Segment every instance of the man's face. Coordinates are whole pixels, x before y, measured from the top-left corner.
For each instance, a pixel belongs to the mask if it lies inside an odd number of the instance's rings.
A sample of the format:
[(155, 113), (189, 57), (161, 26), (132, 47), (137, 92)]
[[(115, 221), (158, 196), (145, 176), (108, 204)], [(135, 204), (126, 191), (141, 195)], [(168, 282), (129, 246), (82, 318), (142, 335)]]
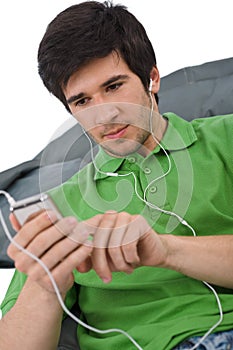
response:
[[(139, 152), (143, 154), (149, 153), (155, 146), (155, 142), (150, 132), (150, 117), (151, 101), (142, 84), (138, 76), (133, 73), (123, 59), (114, 53), (106, 57), (93, 60), (73, 74), (69, 80), (64, 92), (68, 104), (73, 115), (91, 137), (108, 153), (116, 157), (123, 157), (134, 152)], [(159, 88), (159, 75), (157, 87), (154, 83), (154, 94)], [(158, 112), (157, 106), (155, 103), (155, 111)], [(157, 73), (156, 67), (154, 74)]]

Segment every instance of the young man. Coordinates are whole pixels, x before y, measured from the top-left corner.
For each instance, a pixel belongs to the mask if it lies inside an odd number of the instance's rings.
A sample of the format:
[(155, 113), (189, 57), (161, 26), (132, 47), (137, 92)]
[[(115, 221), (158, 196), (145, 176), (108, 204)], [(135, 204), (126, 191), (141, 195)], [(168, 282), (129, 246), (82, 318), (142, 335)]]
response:
[[(15, 238), (17, 242), (41, 259), (51, 271), (66, 304), (70, 308), (78, 300), (82, 319), (89, 325), (98, 329), (123, 329), (145, 350), (193, 349), (201, 342), (199, 349), (214, 349), (233, 348), (233, 269), (233, 214), (233, 191), (232, 134), (233, 116), (216, 117), (188, 122), (171, 113), (160, 115), (157, 96), (160, 80), (153, 49), (143, 27), (124, 7), (89, 1), (71, 7), (62, 12), (50, 23), (40, 45), (38, 54), (39, 72), (46, 87), (59, 99), (84, 128), (87, 137), (91, 136), (100, 147), (99, 152), (92, 162), (63, 185), (49, 192), (64, 217), (60, 221), (54, 212), (44, 213), (33, 217), (20, 228), (13, 216), (12, 223), (18, 232)], [(8, 251), (16, 266), (16, 272), (2, 306), (4, 316), (0, 326), (0, 346), (2, 350), (17, 349), (57, 349), (63, 312), (47, 274), (38, 264), (11, 244)], [(135, 345), (123, 334), (112, 332), (104, 335), (77, 325), (77, 336), (81, 349), (136, 349)]]

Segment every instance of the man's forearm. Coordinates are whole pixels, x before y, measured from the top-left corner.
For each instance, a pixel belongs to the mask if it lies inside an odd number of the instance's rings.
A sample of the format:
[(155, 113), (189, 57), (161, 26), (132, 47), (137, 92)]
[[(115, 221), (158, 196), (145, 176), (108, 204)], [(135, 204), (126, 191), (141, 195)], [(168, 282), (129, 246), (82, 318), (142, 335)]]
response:
[(233, 235), (215, 236), (189, 237), (166, 235), (164, 238), (169, 252), (167, 256), (165, 267), (175, 270), (193, 278), (228, 288), (233, 288)]
[(62, 310), (55, 294), (47, 291), (34, 282), (27, 280), (27, 281), (15, 305), (3, 318), (0, 322), (0, 350), (7, 350), (11, 349), (18, 350), (24, 349), (25, 350), (56, 350), (58, 342), (62, 317)]

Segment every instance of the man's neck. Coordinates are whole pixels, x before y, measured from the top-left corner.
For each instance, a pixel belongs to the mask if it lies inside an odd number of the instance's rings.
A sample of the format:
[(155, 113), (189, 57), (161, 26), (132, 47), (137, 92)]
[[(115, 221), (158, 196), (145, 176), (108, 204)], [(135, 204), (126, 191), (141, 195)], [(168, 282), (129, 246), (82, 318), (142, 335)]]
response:
[(163, 115), (157, 114), (153, 121), (152, 130), (152, 131), (148, 137), (144, 145), (144, 147), (141, 147), (138, 151), (138, 153), (144, 157), (148, 156), (159, 144), (163, 137), (167, 129), (168, 123), (167, 119), (162, 116)]

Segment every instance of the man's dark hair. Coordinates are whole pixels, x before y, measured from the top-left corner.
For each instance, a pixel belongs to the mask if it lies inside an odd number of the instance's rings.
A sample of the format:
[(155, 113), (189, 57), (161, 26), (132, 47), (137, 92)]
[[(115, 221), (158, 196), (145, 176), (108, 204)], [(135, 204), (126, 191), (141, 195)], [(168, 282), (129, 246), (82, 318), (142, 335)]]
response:
[(131, 71), (139, 77), (146, 91), (148, 91), (151, 68), (156, 65), (156, 57), (151, 43), (142, 24), (122, 5), (113, 5), (111, 1), (100, 2), (94, 1), (86, 1), (69, 7), (56, 16), (53, 21), (49, 24), (40, 44), (38, 52), (38, 67), (40, 76), (47, 89), (59, 99), (65, 106), (69, 112), (69, 109), (65, 97), (62, 91), (72, 74), (87, 63), (96, 58), (101, 58), (105, 57), (114, 51), (124, 59)]

